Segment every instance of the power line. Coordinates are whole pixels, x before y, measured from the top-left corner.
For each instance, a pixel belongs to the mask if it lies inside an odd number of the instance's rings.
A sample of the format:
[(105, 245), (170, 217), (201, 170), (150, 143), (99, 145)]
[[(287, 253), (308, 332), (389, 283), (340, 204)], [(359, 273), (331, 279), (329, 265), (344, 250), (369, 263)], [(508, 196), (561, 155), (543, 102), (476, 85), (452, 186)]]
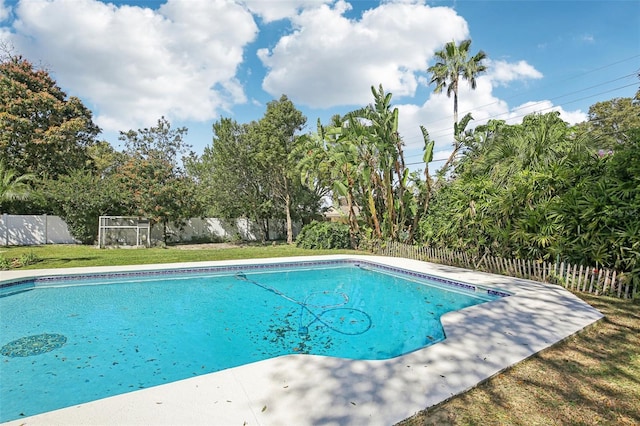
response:
[[(626, 78), (635, 74), (630, 74), (607, 82), (592, 86), (588, 88), (561, 95), (551, 99), (520, 107), (513, 110), (487, 117), (486, 120), (488, 120), (508, 114), (510, 114), (515, 111), (535, 108), (536, 105), (544, 104), (545, 102), (580, 93), (593, 88), (598, 87), (611, 82)], [(584, 100), (590, 98), (619, 90), (636, 85), (638, 83), (634, 82), (626, 85), (620, 86), (604, 91), (579, 98), (537, 110), (535, 112), (539, 112), (549, 110)], [(454, 129), (451, 127), (447, 129), (441, 129), (433, 136), (430, 134), (431, 138), (438, 137), (448, 136)], [(534, 112), (527, 112), (524, 114), (513, 116), (509, 116), (508, 119), (515, 119), (524, 117)], [(418, 156), (422, 154), (416, 154), (407, 156), (409, 158)], [(416, 136), (409, 139), (418, 139)]]
[[(594, 72), (603, 70), (612, 66), (638, 58), (640, 54), (639, 54), (611, 63), (607, 64), (597, 68), (560, 80), (535, 89), (538, 90), (548, 88), (567, 81), (575, 80), (579, 77), (587, 75)], [(498, 103), (501, 101), (496, 101), (491, 103), (479, 106), (471, 110), (464, 110), (458, 114), (464, 114), (478, 110)], [(508, 100), (524, 95), (533, 91), (534, 90), (526, 90), (528, 91), (518, 92), (503, 99)], [(444, 120), (451, 120), (451, 117), (442, 117), (444, 118), (437, 119), (432, 122), (427, 124), (426, 126)], [(637, 74), (640, 70), (636, 70), (633, 74)]]
[[(521, 106), (512, 110), (487, 117), (486, 119), (491, 119), (525, 109), (529, 109), (549, 101), (552, 101), (580, 93), (615, 82), (616, 81), (625, 79), (636, 76), (636, 72), (635, 72), (603, 82), (578, 90), (564, 94), (531, 104)], [(453, 129), (453, 127), (446, 127), (448, 128), (435, 130), (437, 136), (447, 136)], [(598, 93), (588, 97), (598, 96), (601, 94), (628, 87), (637, 83), (633, 83), (610, 90), (610, 91)], [(560, 106), (579, 101), (577, 100), (559, 104), (555, 106)], [(440, 121), (446, 119), (451, 121), (451, 117), (446, 117), (435, 121)], [(475, 111), (482, 109), (482, 107), (478, 107)], [(409, 139), (417, 139), (417, 137), (412, 137)], [(579, 99), (580, 101), (589, 97)]]
[[(626, 131), (622, 130), (617, 130), (619, 131), (611, 132), (606, 132), (602, 133), (602, 136), (611, 136), (615, 137), (622, 134), (623, 135), (627, 133)], [(406, 163), (405, 166), (418, 165), (426, 164), (422, 161), (418, 162)], [(447, 158), (442, 158), (444, 159), (432, 160), (429, 164), (433, 163), (442, 162), (447, 160)], [(595, 130), (596, 129), (592, 129), (585, 131), (584, 135), (587, 135), (594, 132)]]

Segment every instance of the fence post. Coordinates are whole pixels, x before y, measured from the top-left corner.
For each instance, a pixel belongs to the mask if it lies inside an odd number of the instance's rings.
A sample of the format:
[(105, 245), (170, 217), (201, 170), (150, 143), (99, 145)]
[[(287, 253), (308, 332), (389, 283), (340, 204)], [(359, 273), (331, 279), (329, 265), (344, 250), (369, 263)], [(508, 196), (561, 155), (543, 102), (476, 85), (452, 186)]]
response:
[(609, 283), (609, 275), (610, 271), (608, 270), (606, 270), (604, 274), (604, 281), (602, 293), (604, 295), (606, 295), (607, 291), (607, 287)]
[[(576, 290), (580, 290), (581, 288), (581, 283), (583, 270), (583, 266), (581, 263), (580, 268), (578, 274), (578, 276), (576, 286)], [(575, 272), (574, 273), (575, 275)]]
[(3, 216), (5, 227), (5, 244), (3, 245), (8, 246), (9, 244), (9, 218), (8, 214), (4, 213)]
[[(591, 293), (593, 292), (593, 288), (595, 277), (596, 277), (597, 269), (592, 269), (591, 272), (591, 278), (590, 280), (589, 291), (587, 292)], [(597, 290), (596, 291), (597, 293)]]

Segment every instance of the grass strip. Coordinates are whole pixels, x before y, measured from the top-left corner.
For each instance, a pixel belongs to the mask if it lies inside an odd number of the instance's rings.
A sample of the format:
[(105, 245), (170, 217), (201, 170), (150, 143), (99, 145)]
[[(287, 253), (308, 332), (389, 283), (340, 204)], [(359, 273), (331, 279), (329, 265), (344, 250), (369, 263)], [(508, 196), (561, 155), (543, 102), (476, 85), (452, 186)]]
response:
[(73, 245), (49, 245), (22, 247), (0, 247), (0, 256), (11, 261), (20, 259), (27, 256), (36, 260), (15, 270), (59, 268), (105, 266), (135, 265), (186, 262), (229, 260), (259, 258), (320, 255), (329, 254), (364, 254), (351, 250), (317, 250), (303, 249), (284, 244), (269, 245), (255, 244), (244, 244), (237, 246), (220, 245), (184, 246), (171, 246), (167, 248), (113, 249), (100, 249), (91, 246)]

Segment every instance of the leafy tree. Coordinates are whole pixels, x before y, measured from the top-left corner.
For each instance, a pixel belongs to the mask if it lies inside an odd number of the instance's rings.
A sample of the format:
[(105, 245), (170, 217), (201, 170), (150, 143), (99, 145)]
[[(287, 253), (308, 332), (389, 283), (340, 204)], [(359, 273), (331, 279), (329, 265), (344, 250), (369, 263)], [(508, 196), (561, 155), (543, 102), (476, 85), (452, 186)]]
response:
[(173, 222), (179, 223), (183, 220), (200, 214), (201, 208), (195, 201), (195, 184), (183, 171), (179, 166), (178, 154), (188, 154), (191, 147), (182, 140), (187, 131), (186, 127), (172, 129), (170, 124), (163, 116), (154, 127), (121, 132), (119, 139), (125, 142), (125, 151), (126, 159), (118, 170), (123, 193), (128, 194), (132, 213), (151, 219), (152, 224), (162, 223), (164, 242), (168, 243), (168, 223)]
[[(319, 121), (317, 133), (301, 138), (296, 150), (301, 159), (297, 166), (303, 177), (303, 181), (307, 186), (322, 187), (327, 189), (326, 193), (331, 192), (335, 200), (340, 204), (340, 200), (345, 200), (347, 205), (350, 243), (352, 247), (357, 247), (357, 235), (360, 230), (356, 214), (357, 207), (356, 194), (360, 177), (358, 169), (359, 155), (357, 145), (357, 135), (355, 130), (359, 124), (356, 120), (352, 125), (343, 127), (342, 118), (334, 115), (331, 125), (326, 129)], [(348, 136), (344, 135), (348, 132)]]
[(113, 173), (124, 161), (126, 157), (122, 152), (116, 151), (110, 143), (106, 141), (100, 141), (95, 144), (88, 147), (87, 153), (91, 159), (95, 172), (99, 175), (104, 176)]
[(87, 154), (87, 148), (93, 144), (100, 129), (92, 122), (92, 114), (76, 96), (68, 98), (46, 71), (37, 69), (28, 61), (18, 56), (9, 55), (0, 61), (0, 157), (19, 175), (32, 174), (40, 180), (53, 179), (60, 175), (68, 174), (72, 170), (84, 168), (91, 159)]
[[(377, 221), (380, 225), (383, 234), (392, 239), (398, 239), (400, 231), (404, 231), (408, 224), (409, 205), (412, 195), (407, 189), (409, 172), (405, 165), (403, 150), (403, 142), (398, 132), (398, 108), (391, 108), (392, 93), (386, 93), (380, 84), (379, 89), (371, 88), (374, 99), (373, 103), (362, 109), (349, 114), (350, 123), (347, 129), (362, 129), (357, 131), (361, 134), (360, 157), (366, 163), (362, 165), (363, 171), (363, 181), (368, 200), (366, 204), (369, 208), (369, 214), (374, 220), (374, 228)], [(373, 194), (379, 194), (380, 212), (372, 211), (376, 202), (372, 202)], [(344, 134), (349, 136), (349, 131)]]
[[(478, 127), (451, 179), (438, 189), (430, 206), (429, 213), (420, 223), (421, 235), (425, 243), (463, 250), (480, 256), (487, 252), (495, 255), (564, 260), (587, 265), (598, 264), (626, 272), (628, 279), (640, 281), (640, 205), (640, 129), (629, 128), (624, 137), (615, 141), (615, 149), (604, 151), (600, 149), (603, 139), (593, 132), (582, 132), (581, 126), (571, 127), (561, 120), (558, 113), (526, 116), (521, 125), (508, 125), (498, 120)], [(601, 118), (619, 127), (626, 121), (611, 110)]]
[[(427, 69), (431, 76), (430, 84), (435, 83), (434, 93), (441, 93), (446, 87), (446, 93), (449, 98), (453, 94), (454, 136), (457, 137), (462, 131), (463, 126), (459, 129), (458, 112), (458, 94), (460, 79), (467, 80), (473, 90), (476, 88), (476, 77), (487, 69), (483, 62), (486, 58), (486, 54), (482, 50), (469, 58), (471, 41), (469, 38), (457, 44), (453, 41), (446, 44), (443, 49), (435, 53), (436, 63)], [(447, 170), (452, 164), (461, 146), (461, 141), (457, 139), (454, 142), (454, 148), (452, 153), (442, 169)]]
[(69, 175), (61, 176), (56, 180), (49, 180), (44, 183), (44, 191), (55, 207), (54, 213), (60, 216), (66, 223), (72, 236), (84, 244), (93, 244), (97, 240), (98, 228), (98, 218), (102, 215), (129, 215), (127, 194), (123, 192), (116, 175), (108, 175), (102, 176), (87, 170), (75, 170)]
[(409, 231), (408, 241), (413, 242), (417, 233), (419, 232), (419, 220), (427, 214), (433, 191), (433, 180), (429, 171), (429, 164), (433, 159), (433, 154), (435, 143), (430, 137), (428, 131), (424, 126), (420, 126), (424, 142), (423, 155), (423, 162), (425, 163), (424, 178), (424, 182), (415, 175), (412, 180), (417, 189), (416, 200), (416, 208), (410, 232)]
[(229, 118), (222, 118), (213, 124), (213, 145), (205, 147), (203, 154), (200, 158), (193, 158), (186, 162), (188, 172), (198, 180), (198, 191), (207, 209), (206, 214), (228, 218), (249, 217), (256, 223), (262, 223), (263, 239), (269, 239), (268, 219), (274, 217), (274, 207), (269, 186), (257, 161), (258, 147), (255, 135), (257, 122), (242, 125)]
[(630, 273), (630, 279), (640, 281), (640, 219), (638, 213), (640, 209), (640, 129), (629, 130), (627, 141), (618, 143), (616, 151), (604, 154), (584, 152), (573, 158), (567, 165), (567, 190), (552, 207), (552, 213), (562, 224), (555, 252), (570, 261), (589, 264), (597, 263)]
[(264, 176), (268, 176), (267, 180), (263, 182), (271, 187), (272, 194), (278, 200), (286, 219), (287, 243), (293, 244), (293, 218), (292, 209), (298, 205), (299, 194), (305, 191), (295, 167), (299, 158), (294, 158), (294, 148), (300, 136), (298, 133), (303, 127), (306, 122), (306, 118), (284, 94), (279, 100), (269, 102), (264, 116), (258, 123), (256, 128), (255, 137), (259, 146), (256, 155), (256, 160), (260, 167)]
[(633, 129), (640, 128), (640, 104), (634, 101), (630, 98), (615, 98), (610, 100), (596, 103), (589, 108), (588, 121), (579, 126), (580, 131), (587, 132), (589, 138), (593, 139), (599, 148), (605, 150), (615, 150), (622, 144), (629, 141)]
[(307, 249), (347, 249), (354, 246), (350, 243), (349, 228), (346, 224), (331, 222), (320, 222), (314, 221), (309, 224), (304, 226), (301, 231), (296, 240), (296, 246)]

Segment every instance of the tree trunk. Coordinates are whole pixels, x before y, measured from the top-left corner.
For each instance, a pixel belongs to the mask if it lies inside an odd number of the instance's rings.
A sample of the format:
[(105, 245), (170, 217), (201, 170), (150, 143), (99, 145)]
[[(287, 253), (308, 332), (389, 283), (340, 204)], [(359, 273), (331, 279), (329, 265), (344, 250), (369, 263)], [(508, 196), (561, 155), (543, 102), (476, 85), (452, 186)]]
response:
[(353, 249), (357, 248), (357, 243), (356, 236), (359, 232), (359, 228), (356, 215), (354, 209), (353, 198), (353, 185), (354, 183), (349, 174), (347, 176), (348, 191), (347, 192), (347, 201), (349, 213), (349, 224), (350, 242)]
[(285, 176), (284, 180), (285, 186), (285, 211), (286, 215), (287, 237), (287, 244), (293, 244), (293, 233), (291, 213), (291, 198), (289, 190), (289, 183), (287, 178)]
[(370, 188), (368, 191), (368, 197), (369, 211), (370, 209), (374, 227), (375, 235), (377, 239), (381, 239), (382, 237), (381, 229), (377, 215), (377, 210), (375, 206), (375, 201)]
[(263, 220), (262, 218), (263, 227), (262, 225), (263, 231), (263, 242), (269, 241), (270, 239), (269, 233), (270, 229), (269, 224), (269, 220), (268, 218), (264, 218)]
[(163, 236), (164, 246), (167, 247), (168, 237), (167, 233), (168, 221), (166, 218), (164, 218), (162, 224), (163, 222)]
[(388, 218), (389, 221), (390, 233), (389, 237), (393, 240), (397, 239), (396, 238), (396, 232), (397, 228), (396, 223), (396, 215), (392, 185), (392, 178), (390, 169), (384, 172), (384, 183), (385, 201)]

